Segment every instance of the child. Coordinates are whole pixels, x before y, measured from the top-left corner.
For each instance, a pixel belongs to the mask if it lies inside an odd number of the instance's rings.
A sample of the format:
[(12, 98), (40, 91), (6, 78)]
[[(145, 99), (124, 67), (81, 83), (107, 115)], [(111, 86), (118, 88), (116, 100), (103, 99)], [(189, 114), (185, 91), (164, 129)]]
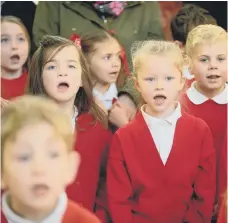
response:
[(71, 123), (67, 115), (64, 115), (54, 103), (46, 99), (32, 96), (21, 96), (4, 109), (1, 115), (1, 154), (2, 188), (5, 191), (2, 198), (1, 218), (2, 223), (13, 222), (21, 222), (66, 223), (85, 223), (89, 222), (100, 223), (97, 218), (68, 199), (64, 191), (66, 186), (72, 182), (75, 177), (79, 164), (79, 154), (72, 150), (75, 138), (72, 133)]
[[(217, 165), (221, 162), (226, 163), (226, 160), (219, 160), (222, 159), (227, 159), (226, 156), (221, 156), (220, 152), (223, 146), (227, 131), (227, 102), (228, 104), (227, 91), (227, 34), (225, 30), (218, 26), (212, 25), (200, 25), (192, 30), (189, 34), (186, 44), (186, 53), (191, 59), (191, 73), (194, 74), (196, 80), (187, 91), (183, 101), (189, 113), (204, 120), (208, 125), (212, 133), (214, 140), (214, 144), (217, 155)], [(218, 191), (217, 193), (216, 204), (219, 200), (219, 196), (226, 191)], [(219, 180), (224, 180), (219, 177), (221, 173), (217, 173), (217, 187), (220, 183)], [(227, 172), (227, 169), (219, 171)]]
[(103, 170), (102, 166), (106, 161), (107, 148), (112, 135), (107, 129), (107, 121), (104, 113), (94, 102), (92, 94), (92, 87), (89, 78), (89, 72), (84, 58), (81, 52), (73, 42), (64, 38), (53, 36), (45, 36), (42, 40), (40, 46), (35, 53), (32, 59), (29, 74), (29, 93), (36, 95), (45, 95), (55, 101), (59, 106), (63, 112), (67, 114), (72, 123), (72, 132), (76, 125), (77, 136), (77, 141), (74, 149), (78, 151), (81, 157), (81, 163), (76, 180), (67, 189), (67, 193), (70, 198), (91, 211), (95, 210), (95, 201), (99, 180), (99, 175)]
[(120, 127), (128, 123), (134, 116), (136, 112), (136, 107), (133, 101), (129, 97), (125, 100), (118, 99), (119, 91), (123, 86), (125, 78), (124, 65), (121, 53), (122, 51), (121, 47), (119, 43), (114, 36), (104, 31), (98, 31), (83, 36), (80, 43), (82, 51), (86, 57), (91, 71), (91, 77), (93, 85), (93, 93), (99, 103), (109, 115), (109, 119), (112, 123), (118, 127)]
[[(186, 41), (188, 34), (191, 30), (199, 25), (206, 24), (212, 24), (217, 25), (217, 23), (215, 19), (210, 15), (208, 11), (196, 5), (192, 4), (185, 4), (173, 19), (171, 23), (171, 29), (174, 41), (179, 45), (183, 52), (185, 47)], [(187, 87), (190, 87), (192, 82), (194, 81), (194, 76), (189, 73), (189, 72), (187, 68), (184, 73), (187, 80), (186, 83)]]
[(152, 222), (167, 223), (209, 223), (211, 218), (215, 192), (215, 154), (211, 132), (205, 122), (193, 116), (181, 112), (180, 104), (176, 101), (181, 90), (184, 84), (183, 69), (184, 61), (182, 54), (178, 46), (174, 43), (162, 41), (148, 41), (142, 44), (133, 55), (133, 66), (136, 77), (136, 85), (142, 97), (146, 104), (141, 107), (141, 111), (131, 123), (117, 131), (113, 137), (108, 161), (107, 178), (107, 184), (108, 202), (112, 219), (114, 223), (148, 223)]
[(25, 67), (24, 67), (26, 62), (28, 58), (30, 47), (30, 40), (29, 35), (26, 29), (21, 20), (15, 17), (11, 16), (2, 16), (1, 19), (1, 107), (5, 107), (8, 103), (8, 99), (9, 100), (13, 98), (24, 94), (26, 82), (27, 82), (27, 71)]

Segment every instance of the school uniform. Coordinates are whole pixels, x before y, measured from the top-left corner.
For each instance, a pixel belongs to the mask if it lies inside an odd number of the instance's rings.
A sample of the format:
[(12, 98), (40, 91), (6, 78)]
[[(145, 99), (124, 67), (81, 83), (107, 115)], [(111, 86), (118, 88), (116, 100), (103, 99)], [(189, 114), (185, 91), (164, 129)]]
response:
[(100, 122), (94, 120), (93, 116), (87, 113), (84, 113), (78, 117), (74, 117), (77, 119), (75, 123), (76, 123), (75, 130), (77, 131), (76, 138), (75, 150), (80, 154), (80, 166), (75, 181), (71, 185), (67, 187), (67, 194), (70, 199), (76, 202), (80, 205), (93, 212), (95, 211), (96, 195), (99, 188), (99, 182), (102, 181), (102, 176), (103, 166), (107, 159), (107, 151), (110, 141), (112, 137), (112, 133), (104, 128)]
[(24, 69), (24, 71), (21, 75), (21, 76), (15, 79), (6, 79), (1, 77), (1, 97), (4, 99), (9, 100), (19, 96), (21, 96), (25, 94), (25, 90), (27, 82), (28, 74), (26, 69)]
[[(76, 204), (69, 200), (68, 199), (65, 193), (63, 193), (60, 197), (58, 201), (57, 205), (53, 212), (47, 217), (43, 220), (39, 222), (42, 223), (89, 223), (87, 222), (94, 223), (101, 223), (95, 216), (85, 209)], [(11, 210), (7, 202), (8, 197), (8, 193), (5, 193), (2, 198), (1, 220), (2, 223), (34, 223), (33, 221), (27, 220), (18, 215)]]
[(118, 91), (115, 83), (112, 83), (106, 92), (103, 93), (105, 94), (100, 93), (99, 91), (94, 88), (93, 89), (93, 95), (97, 98), (102, 102), (106, 110), (110, 110), (112, 106), (113, 102), (113, 100), (119, 99), (118, 98)]
[[(209, 99), (198, 91), (196, 90), (195, 85), (196, 82), (193, 82), (191, 86), (187, 91), (183, 99), (183, 105), (188, 113), (197, 117), (205, 121), (208, 125), (212, 133), (214, 141), (214, 145), (216, 150), (217, 156), (217, 163), (218, 165), (221, 161), (219, 157), (221, 157), (220, 151), (221, 151), (223, 146), (227, 131), (227, 116), (228, 94), (228, 85), (226, 84), (224, 90), (219, 94), (213, 98)], [(218, 182), (218, 176), (217, 179), (217, 185), (221, 183)], [(227, 159), (227, 157), (225, 156), (222, 158)], [(222, 170), (227, 172), (227, 167), (226, 170)], [(226, 160), (221, 162), (227, 162)], [(219, 176), (219, 174), (216, 175)]]
[(181, 223), (185, 222), (192, 223), (210, 223), (215, 193), (215, 163), (216, 161), (211, 132), (205, 122), (193, 116), (181, 112), (180, 105), (178, 105), (174, 112), (164, 120), (154, 118), (148, 115), (142, 110), (131, 123), (117, 131), (113, 138), (109, 154), (107, 174), (107, 190), (108, 202), (110, 214), (114, 223)]

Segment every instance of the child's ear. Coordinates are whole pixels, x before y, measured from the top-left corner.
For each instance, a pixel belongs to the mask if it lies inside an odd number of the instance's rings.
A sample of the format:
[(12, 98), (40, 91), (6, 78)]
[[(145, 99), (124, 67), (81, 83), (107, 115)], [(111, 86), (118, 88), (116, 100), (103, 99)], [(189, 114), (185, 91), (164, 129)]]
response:
[(7, 188), (6, 182), (5, 181), (3, 177), (1, 177), (1, 190), (6, 190)]
[(66, 184), (68, 185), (72, 183), (75, 179), (76, 178), (80, 163), (80, 157), (79, 153), (75, 151), (71, 151), (69, 154), (68, 172), (67, 175)]
[(137, 77), (133, 77), (134, 83), (134, 85), (138, 92), (141, 92), (139, 85), (139, 83)]

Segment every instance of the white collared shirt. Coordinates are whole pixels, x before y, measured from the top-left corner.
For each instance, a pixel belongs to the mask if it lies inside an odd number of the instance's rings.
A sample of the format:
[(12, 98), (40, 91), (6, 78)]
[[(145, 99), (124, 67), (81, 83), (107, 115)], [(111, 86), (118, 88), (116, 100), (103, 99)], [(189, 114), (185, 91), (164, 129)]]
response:
[[(57, 205), (53, 212), (47, 217), (43, 220), (38, 222), (41, 223), (61, 223), (62, 221), (62, 219), (67, 208), (68, 203), (68, 199), (66, 193), (64, 192), (59, 198)], [(3, 194), (2, 199), (2, 211), (6, 218), (8, 222), (9, 223), (34, 223), (33, 221), (27, 220), (21, 217), (12, 211), (9, 206), (7, 202), (9, 194), (7, 192)]]
[(72, 127), (74, 133), (76, 122), (76, 120), (78, 115), (78, 111), (75, 105), (74, 108), (74, 114), (71, 120), (72, 124)]
[(103, 104), (106, 109), (109, 110), (112, 106), (113, 98), (117, 99), (118, 91), (115, 83), (112, 83), (107, 91), (103, 94), (98, 91), (94, 88), (93, 89), (93, 95), (99, 99)]
[[(208, 98), (197, 90), (195, 87), (196, 80), (191, 85), (191, 86), (186, 92), (188, 97), (191, 102), (197, 105), (201, 104), (210, 99)], [(218, 104), (228, 104), (228, 84), (225, 84), (225, 89), (220, 93), (210, 100), (216, 101), (215, 102)]]
[(146, 105), (142, 106), (141, 111), (144, 119), (150, 131), (152, 137), (155, 143), (157, 149), (160, 155), (162, 161), (165, 166), (166, 163), (172, 148), (175, 130), (177, 121), (181, 116), (181, 109), (180, 104), (179, 102), (175, 110), (167, 117), (163, 119), (153, 117), (147, 114), (144, 110)]

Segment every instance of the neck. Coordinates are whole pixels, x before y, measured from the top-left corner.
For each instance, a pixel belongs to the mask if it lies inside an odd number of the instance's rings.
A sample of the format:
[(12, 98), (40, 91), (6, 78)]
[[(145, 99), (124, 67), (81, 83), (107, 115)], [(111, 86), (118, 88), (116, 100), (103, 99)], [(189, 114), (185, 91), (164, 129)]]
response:
[(197, 90), (198, 91), (204, 95), (208, 98), (210, 99), (214, 97), (223, 91), (225, 87), (225, 83), (222, 87), (214, 89), (210, 89), (206, 88), (198, 83), (197, 81), (195, 84), (195, 87)]
[(169, 116), (176, 108), (177, 107), (177, 103), (175, 102), (173, 102), (165, 111), (159, 112), (156, 111), (147, 104), (145, 107), (145, 111), (148, 115), (158, 118), (165, 118)]
[(8, 202), (7, 202), (11, 210), (19, 216), (20, 216), (25, 219), (28, 220), (37, 222), (38, 221), (40, 222), (41, 221), (51, 214), (54, 210), (56, 206), (58, 201), (56, 201), (56, 203), (49, 207), (51, 208), (47, 209), (43, 208), (45, 209), (40, 208), (39, 210), (29, 207), (28, 206), (23, 204), (19, 201), (17, 199), (13, 199), (9, 197)]
[(57, 101), (57, 103), (62, 111), (69, 116), (69, 117), (71, 120), (74, 115), (75, 111), (74, 105), (74, 101), (68, 101), (70, 102), (58, 103)]
[(96, 82), (94, 86), (94, 88), (102, 94), (104, 94), (109, 88), (111, 84), (100, 83)]
[(5, 79), (10, 79), (8, 80), (13, 79), (15, 79), (20, 77), (22, 73), (23, 68), (17, 69), (19, 70), (15, 70), (11, 71), (13, 70), (8, 70), (2, 67), (1, 68), (1, 77)]

